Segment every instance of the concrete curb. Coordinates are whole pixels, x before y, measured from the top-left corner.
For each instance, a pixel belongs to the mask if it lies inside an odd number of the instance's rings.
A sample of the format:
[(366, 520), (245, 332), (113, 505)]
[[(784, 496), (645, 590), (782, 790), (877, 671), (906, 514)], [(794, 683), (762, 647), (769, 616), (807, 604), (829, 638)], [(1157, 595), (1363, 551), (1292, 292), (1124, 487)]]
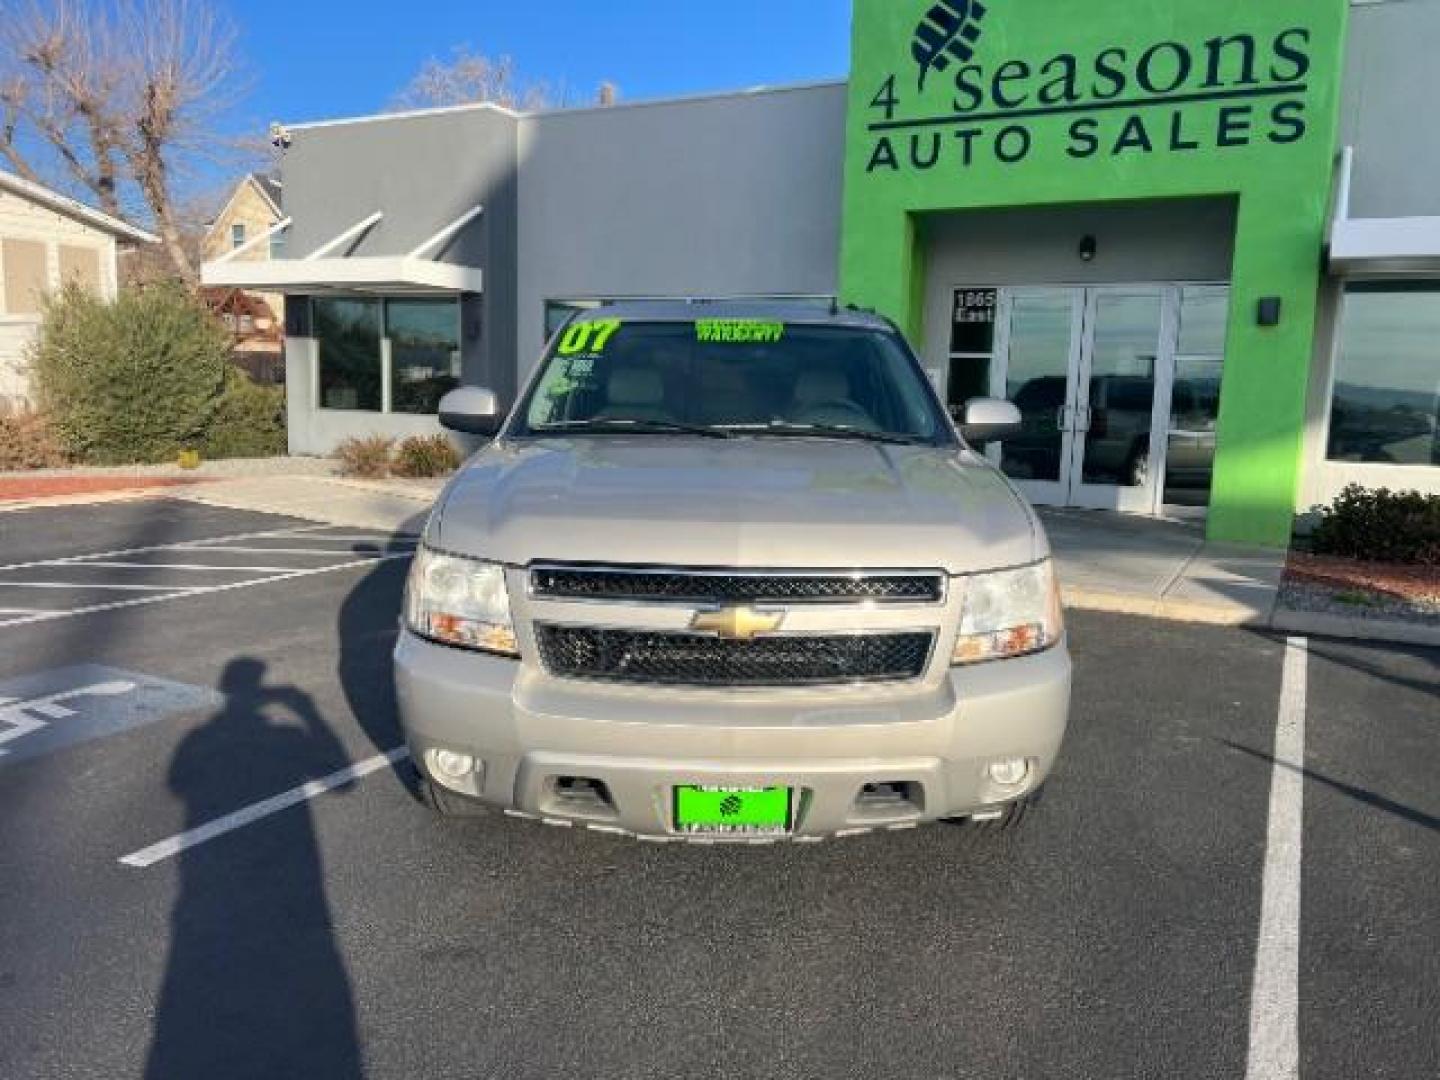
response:
[(1278, 608), (1266, 613), (1236, 605), (1219, 605), (1173, 600), (1084, 588), (1063, 587), (1062, 595), (1065, 608), (1153, 618), (1186, 623), (1273, 630), (1281, 633), (1440, 648), (1440, 627), (1399, 620), (1375, 619), (1296, 611)]
[(99, 492), (36, 497), (32, 499), (0, 500), (0, 514), (50, 508), (60, 508), (170, 497), (174, 496), (176, 489), (172, 487), (148, 487)]
[(1323, 613), (1304, 612), (1282, 609), (1277, 611), (1271, 621), (1272, 628), (1288, 633), (1388, 643), (1440, 647), (1440, 624), (1429, 625), (1401, 620), (1352, 617)]

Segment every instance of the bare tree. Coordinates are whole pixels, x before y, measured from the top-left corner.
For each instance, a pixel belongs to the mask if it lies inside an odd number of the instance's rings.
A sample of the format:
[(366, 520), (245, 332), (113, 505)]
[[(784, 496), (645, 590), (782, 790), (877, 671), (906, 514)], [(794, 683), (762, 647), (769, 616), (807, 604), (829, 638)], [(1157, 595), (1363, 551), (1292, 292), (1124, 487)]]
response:
[(0, 24), (0, 155), (17, 173), (39, 182), (50, 164), (109, 213), (120, 214), (131, 192), (153, 222), (174, 272), (190, 283), (196, 279), (196, 262), (185, 241), (183, 215), (177, 205), (176, 182), (195, 161), (223, 147), (213, 128), (218, 115), (235, 101), (238, 63), (234, 27), (202, 0), (116, 0), (109, 4), (88, 4), (80, 0), (15, 0), (20, 7)]
[[(463, 45), (455, 48), (449, 61), (430, 58), (392, 101), (391, 107), (399, 111), (487, 102), (513, 109), (533, 110), (571, 106), (575, 101), (565, 84), (524, 80), (518, 75), (513, 59), (507, 55), (491, 58)], [(603, 82), (594, 98), (596, 104), (611, 105), (618, 100), (619, 92), (615, 83)]]

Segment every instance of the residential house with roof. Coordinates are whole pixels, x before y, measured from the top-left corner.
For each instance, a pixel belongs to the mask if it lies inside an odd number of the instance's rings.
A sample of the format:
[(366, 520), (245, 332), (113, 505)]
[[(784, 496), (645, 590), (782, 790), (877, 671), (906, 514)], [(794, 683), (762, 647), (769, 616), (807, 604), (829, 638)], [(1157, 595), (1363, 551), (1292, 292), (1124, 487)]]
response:
[(70, 282), (113, 300), (119, 287), (119, 258), (125, 247), (159, 242), (154, 236), (123, 221), (27, 179), (0, 170), (0, 410), (23, 410), (34, 404), (26, 354), (39, 329), (45, 298)]
[[(275, 229), (284, 219), (282, 182), (275, 177), (251, 172), (242, 178), (207, 230), (201, 246), (204, 261), (260, 262), (283, 258), (287, 231)], [(282, 293), (250, 291), (221, 286), (202, 289), (205, 301), (235, 335), (235, 361), (261, 382), (283, 381), (284, 297)]]

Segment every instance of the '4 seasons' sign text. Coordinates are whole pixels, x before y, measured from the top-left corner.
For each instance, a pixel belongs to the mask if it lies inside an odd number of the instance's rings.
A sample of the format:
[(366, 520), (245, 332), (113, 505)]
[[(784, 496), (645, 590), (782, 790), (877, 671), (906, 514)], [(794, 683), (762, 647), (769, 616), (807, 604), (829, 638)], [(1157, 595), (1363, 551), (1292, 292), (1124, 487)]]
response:
[[(894, 72), (885, 77), (870, 103), (868, 173), (924, 171), (946, 166), (968, 167), (984, 159), (1015, 166), (1045, 149), (1050, 160), (1107, 158), (1239, 148), (1261, 143), (1281, 146), (1299, 142), (1308, 135), (1307, 80), (1312, 73), (1311, 30), (1299, 25), (1272, 34), (1228, 33), (1193, 42), (1162, 40), (1143, 46), (1117, 46), (1088, 53), (987, 61), (977, 56), (986, 17), (994, 15), (978, 0), (942, 0), (927, 9), (910, 46), (919, 77)], [(926, 103), (936, 101), (943, 87), (945, 110), (932, 112)], [(906, 105), (919, 100), (924, 115), (910, 115)]]

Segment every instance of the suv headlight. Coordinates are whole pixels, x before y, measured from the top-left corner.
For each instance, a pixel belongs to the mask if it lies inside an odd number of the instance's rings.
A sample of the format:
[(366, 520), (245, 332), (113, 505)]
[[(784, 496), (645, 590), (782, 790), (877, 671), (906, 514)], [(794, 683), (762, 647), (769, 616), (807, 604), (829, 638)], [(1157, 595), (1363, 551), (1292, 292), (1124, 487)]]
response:
[(413, 633), (440, 643), (511, 657), (519, 656), (511, 617), (503, 567), (498, 564), (437, 553), (421, 545), (414, 559), (407, 585), (405, 604), (405, 624)]
[(951, 662), (957, 665), (973, 664), (1036, 653), (1054, 646), (1063, 635), (1063, 618), (1057, 581), (1052, 560), (1048, 560), (1019, 569), (976, 575), (963, 579), (964, 600), (960, 631)]

